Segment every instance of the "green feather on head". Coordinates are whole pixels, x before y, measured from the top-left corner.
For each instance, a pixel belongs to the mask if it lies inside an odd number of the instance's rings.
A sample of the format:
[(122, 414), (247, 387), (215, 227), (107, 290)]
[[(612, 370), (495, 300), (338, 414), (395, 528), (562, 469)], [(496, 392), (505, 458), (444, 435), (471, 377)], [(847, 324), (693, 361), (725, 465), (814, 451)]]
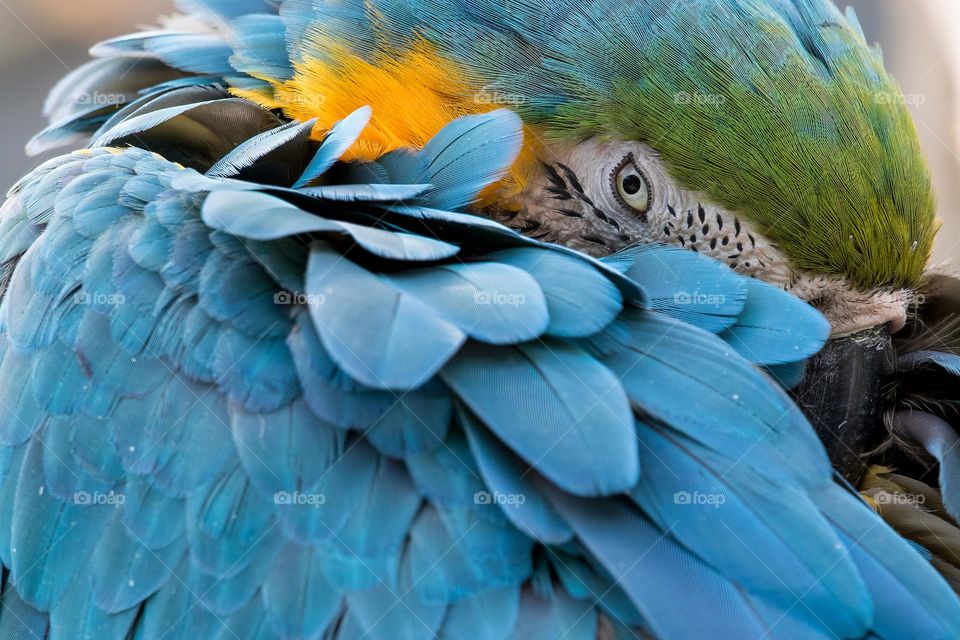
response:
[(802, 270), (844, 276), (861, 288), (910, 288), (918, 284), (929, 259), (937, 226), (930, 175), (900, 89), (883, 68), (881, 57), (828, 1), (801, 0), (775, 10), (767, 0), (730, 0), (698, 4), (685, 10), (651, 11), (651, 2), (634, 5), (647, 12), (645, 28), (639, 33), (634, 23), (610, 23), (604, 35), (608, 46), (589, 48), (582, 58), (557, 64), (560, 77), (573, 97), (544, 122), (554, 137), (613, 134), (646, 143), (657, 151), (673, 175), (684, 187), (706, 194), (715, 204), (745, 215)]

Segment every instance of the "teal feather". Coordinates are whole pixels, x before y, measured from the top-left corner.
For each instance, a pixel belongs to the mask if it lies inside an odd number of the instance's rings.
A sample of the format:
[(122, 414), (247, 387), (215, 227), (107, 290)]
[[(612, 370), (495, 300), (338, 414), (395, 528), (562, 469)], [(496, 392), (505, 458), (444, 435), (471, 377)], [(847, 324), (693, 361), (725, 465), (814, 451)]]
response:
[(577, 495), (594, 496), (609, 495), (626, 490), (636, 483), (639, 470), (633, 419), (626, 394), (613, 373), (580, 349), (557, 342), (526, 343), (506, 352), (470, 342), (442, 372), (443, 379), (482, 422), (522, 458), (560, 487)]
[[(314, 145), (286, 140), (275, 115), (253, 107), (198, 119), (214, 136), (193, 141), (155, 112), (223, 96), (205, 77), (141, 103), (108, 127), (118, 132), (139, 117), (161, 123), (141, 133), (164, 157), (137, 148), (96, 150), (47, 165), (18, 185), (1, 218), (15, 232), (0, 242), (5, 270), (0, 371), (0, 559), (14, 572), (1, 597), (36, 603), (55, 621), (50, 640), (90, 633), (96, 637), (361, 638), (557, 637), (558, 627), (591, 639), (600, 625), (670, 637), (815, 637), (822, 632), (893, 637), (904, 629), (890, 615), (868, 615), (904, 597), (923, 630), (950, 636), (958, 604), (943, 582), (870, 511), (835, 498), (828, 461), (810, 426), (782, 390), (730, 344), (753, 344), (757, 362), (796, 364), (816, 350), (818, 323), (806, 307), (743, 281), (691, 254), (661, 251), (659, 268), (639, 268), (655, 249), (602, 262), (527, 238), (464, 210), (512, 159), (520, 122), (502, 111), (454, 122), (425, 152), (402, 151), (367, 166), (341, 161), (367, 119), (363, 111), (329, 134), (300, 188), (288, 188), (310, 163)], [(426, 35), (441, 39), (446, 25), (510, 13), (482, 2), (431, 8), (375, 3), (385, 11), (383, 38), (401, 38), (401, 15), (438, 17)], [(651, 310), (674, 297), (657, 272), (672, 271), (705, 290), (731, 294), (731, 310), (670, 318)], [(729, 492), (731, 511), (695, 519), (671, 500), (680, 485), (654, 453), (703, 489)], [(791, 610), (789, 596), (722, 526), (747, 538), (792, 587), (807, 588), (814, 569), (831, 568), (803, 599), (823, 620)], [(112, 490), (126, 498), (120, 507), (71, 504), (71, 490)], [(478, 309), (476, 294), (490, 288), (526, 298), (518, 309)], [(213, 3), (204, 18), (219, 25), (251, 8), (273, 14), (275, 6)], [(346, 3), (326, 29), (360, 29), (366, 5)], [(287, 1), (281, 18), (290, 34), (315, 3)], [(201, 175), (223, 159), (241, 169), (234, 180)], [(79, 522), (60, 550), (48, 542), (68, 522)], [(25, 559), (45, 555), (36, 577), (24, 570)], [(838, 546), (868, 535), (847, 557)], [(506, 37), (478, 27), (471, 34)], [(566, 29), (559, 15), (545, 22)], [(798, 325), (780, 326), (792, 312)]]

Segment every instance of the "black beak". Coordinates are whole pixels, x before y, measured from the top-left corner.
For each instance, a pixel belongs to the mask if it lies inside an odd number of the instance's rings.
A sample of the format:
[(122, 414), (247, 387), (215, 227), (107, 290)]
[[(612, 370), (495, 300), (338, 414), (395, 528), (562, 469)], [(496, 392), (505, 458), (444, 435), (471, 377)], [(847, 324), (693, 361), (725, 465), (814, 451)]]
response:
[(877, 327), (848, 337), (831, 340), (819, 354), (810, 361), (804, 380), (795, 392), (796, 400), (814, 426), (825, 446), (835, 469), (856, 486), (866, 467), (861, 456), (879, 447), (888, 436), (883, 421), (883, 389), (894, 370), (892, 340), (886, 327)]

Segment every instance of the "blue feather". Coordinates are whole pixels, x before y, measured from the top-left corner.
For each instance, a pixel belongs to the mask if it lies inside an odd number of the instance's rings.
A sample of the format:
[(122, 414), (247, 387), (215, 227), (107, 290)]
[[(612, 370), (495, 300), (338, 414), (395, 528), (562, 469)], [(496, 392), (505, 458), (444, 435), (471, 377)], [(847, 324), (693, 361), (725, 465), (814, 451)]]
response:
[(199, 289), (199, 303), (212, 318), (233, 327), (254, 338), (278, 338), (286, 335), (289, 329), (289, 317), (286, 309), (277, 303), (278, 285), (250, 255), (228, 255), (225, 251), (216, 250), (208, 257), (200, 274)]
[(624, 625), (637, 626), (643, 625), (643, 619), (626, 594), (609, 573), (596, 563), (594, 559), (571, 555), (559, 549), (551, 549), (549, 553), (550, 567), (570, 595), (577, 600), (597, 600), (597, 605), (607, 612), (610, 621)]
[[(641, 409), (679, 431), (695, 442), (770, 477), (789, 478), (806, 486), (818, 486), (830, 481), (831, 468), (822, 445), (789, 397), (718, 338), (693, 327), (651, 312), (637, 312), (625, 319), (627, 330), (621, 350), (602, 360), (622, 381), (633, 403)], [(683, 389), (683, 393), (663, 393), (662, 388)], [(789, 451), (790, 461), (783, 457), (782, 451)], [(742, 451), (750, 451), (752, 455), (744, 457)]]
[(356, 506), (369, 492), (377, 474), (379, 455), (363, 441), (340, 444), (342, 451), (334, 464), (317, 485), (308, 491), (300, 494), (281, 494), (274, 496), (275, 511), (286, 533), (296, 541), (305, 544), (325, 541), (337, 535), (348, 524)]
[(498, 640), (509, 638), (515, 627), (518, 619), (520, 595), (519, 590), (516, 586), (510, 586), (505, 588), (490, 590), (457, 602), (450, 607), (443, 626), (441, 637), (445, 640)]
[(557, 514), (533, 483), (532, 471), (500, 442), (495, 438), (467, 412), (458, 412), (458, 420), (468, 437), (470, 448), (479, 469), (490, 491), (490, 495), (512, 496), (516, 497), (512, 504), (504, 504), (502, 511), (513, 524), (533, 538), (545, 544), (561, 544), (570, 540), (573, 534), (569, 527)]
[(319, 549), (304, 548), (288, 545), (273, 565), (273, 569), (263, 585), (263, 598), (269, 623), (284, 637), (319, 638), (335, 619), (341, 607), (342, 594), (328, 583), (324, 575), (324, 556)]
[(125, 469), (136, 475), (150, 476), (157, 487), (172, 496), (185, 497), (217, 476), (234, 455), (234, 447), (227, 424), (228, 418), (224, 398), (208, 387), (173, 376), (142, 399), (126, 401), (119, 405), (112, 419), (116, 425), (114, 430), (115, 446), (121, 457)]
[(127, 246), (131, 259), (139, 266), (147, 270), (160, 272), (167, 262), (172, 243), (171, 231), (154, 218), (148, 218), (134, 228), (127, 241)]
[(749, 279), (747, 304), (734, 325), (719, 335), (749, 361), (763, 365), (780, 365), (805, 360), (819, 352), (830, 336), (831, 325), (820, 313), (796, 297), (778, 288), (754, 279)]
[(15, 589), (8, 582), (4, 584), (2, 597), (0, 597), (0, 606), (2, 610), (0, 614), (0, 637), (16, 640), (41, 640), (47, 637), (49, 622), (48, 615), (34, 608), (21, 598)]
[(335, 462), (339, 439), (334, 427), (317, 419), (301, 399), (272, 413), (256, 414), (235, 406), (231, 411), (231, 425), (238, 456), (253, 485), (271, 498), (278, 492), (306, 492), (316, 487)]
[[(7, 447), (18, 445), (27, 441), (43, 424), (48, 415), (35, 400), (31, 384), (18, 384), (0, 385), (0, 405), (9, 409), (0, 419), (0, 445)], [(0, 375), (6, 380), (27, 380), (34, 360), (27, 356), (17, 354), (15, 350), (8, 346), (5, 351), (0, 369)]]
[(627, 490), (636, 483), (639, 471), (632, 413), (623, 387), (610, 371), (586, 353), (573, 346), (554, 341), (523, 344), (513, 349), (495, 349), (474, 343), (468, 344), (441, 373), (444, 380), (484, 424), (530, 465), (563, 489), (579, 495), (607, 495)]
[(106, 420), (82, 414), (69, 417), (73, 429), (71, 454), (79, 466), (92, 475), (106, 482), (115, 483), (122, 479), (124, 472), (121, 460), (113, 445), (113, 423)]
[(285, 341), (279, 338), (255, 338), (228, 328), (221, 328), (213, 352), (212, 368), (220, 388), (232, 402), (241, 403), (247, 410), (267, 412), (275, 410), (289, 403), (300, 394), (299, 382), (293, 367), (292, 357)]
[(96, 606), (107, 613), (113, 614), (122, 612), (140, 603), (172, 579), (170, 567), (176, 566), (187, 550), (186, 539), (180, 538), (172, 544), (157, 550), (150, 550), (132, 537), (132, 533), (121, 524), (119, 512), (114, 520), (108, 523), (103, 536), (99, 539), (88, 567), (93, 579), (93, 595)]
[(650, 308), (687, 323), (713, 333), (718, 333), (732, 326), (743, 311), (746, 303), (749, 279), (738, 275), (724, 264), (690, 251), (659, 245), (645, 245), (631, 248), (602, 260), (639, 284), (648, 295)]
[(893, 418), (893, 429), (895, 434), (907, 440), (919, 443), (939, 464), (939, 486), (944, 505), (952, 517), (960, 519), (960, 436), (952, 425), (945, 420), (935, 415), (917, 410), (897, 412)]
[(364, 107), (355, 111), (339, 122), (333, 125), (322, 142), (314, 157), (295, 184), (293, 188), (300, 188), (305, 187), (328, 171), (354, 143), (368, 123), (372, 113), (370, 107)]
[(840, 537), (862, 574), (868, 590), (874, 601), (875, 616), (873, 630), (878, 637), (889, 638), (903, 637), (952, 638), (960, 636), (960, 603), (949, 586), (927, 562), (921, 559), (909, 544), (886, 525), (857, 497), (836, 486), (831, 486), (812, 496), (837, 529)]
[(499, 251), (487, 256), (489, 260), (505, 263), (529, 272), (537, 281), (544, 293), (549, 311), (550, 323), (546, 333), (553, 336), (567, 338), (585, 337), (597, 333), (612, 322), (623, 309), (623, 295), (610, 279), (585, 261), (560, 252), (536, 250), (532, 248), (519, 248)]
[(382, 415), (365, 433), (366, 437), (375, 448), (386, 456), (397, 458), (405, 458), (434, 450), (441, 445), (448, 432), (452, 407), (449, 391), (438, 379), (434, 379), (415, 391), (408, 392), (399, 397), (392, 394), (394, 400)]
[(427, 304), (473, 339), (492, 344), (514, 344), (539, 338), (545, 332), (551, 319), (544, 294), (536, 280), (523, 270), (495, 262), (442, 265), (429, 269), (402, 272), (388, 277), (391, 284)]
[(401, 578), (395, 589), (381, 583), (366, 591), (349, 593), (347, 597), (350, 613), (355, 619), (367, 640), (395, 640), (400, 637), (409, 640), (433, 640), (442, 623), (448, 608), (444, 605), (426, 603), (418, 596), (410, 570), (405, 566), (401, 571)]
[(597, 614), (593, 603), (588, 600), (575, 600), (560, 590), (549, 596), (540, 595), (528, 587), (523, 590), (520, 597), (520, 610), (512, 637), (517, 639), (534, 640), (553, 640), (559, 638), (571, 640), (594, 640), (597, 636)]
[(327, 248), (318, 245), (311, 251), (307, 276), (307, 291), (311, 317), (324, 346), (339, 367), (351, 377), (368, 386), (383, 389), (414, 389), (425, 384), (455, 354), (467, 337), (461, 330), (416, 298), (390, 285), (387, 280), (367, 271)]
[(282, 547), (279, 540), (274, 539), (271, 544), (255, 552), (254, 559), (235, 575), (217, 572), (210, 573), (190, 562), (189, 569), (188, 588), (198, 596), (202, 606), (219, 618), (229, 617), (239, 612), (249, 603), (260, 599), (259, 594), (262, 586), (266, 580)]
[(807, 361), (802, 361), (780, 365), (774, 365), (763, 368), (785, 389), (792, 390), (799, 386), (806, 377), (807, 365)]
[[(666, 533), (657, 528), (638, 511), (618, 499), (588, 500), (576, 498), (551, 490), (550, 499), (584, 544), (610, 573), (629, 596), (655, 635), (662, 637), (693, 638), (715, 637), (752, 639), (766, 636), (767, 630), (757, 618), (737, 586), (694, 556)], [(689, 615), (689, 611), (697, 611), (699, 615)], [(684, 594), (683, 599), (675, 596), (680, 593)]]
[(88, 575), (79, 575), (64, 595), (50, 609), (50, 633), (52, 638), (69, 638), (107, 640), (126, 640), (139, 610), (136, 606), (116, 614), (108, 614), (99, 609), (93, 601), (92, 578)]
[(363, 590), (380, 583), (396, 585), (398, 580), (399, 564), (414, 518), (422, 503), (422, 497), (401, 464), (381, 457), (376, 476), (354, 508), (348, 520), (338, 534), (319, 547), (323, 558), (323, 571), (332, 586), (341, 591)]
[(243, 73), (279, 80), (286, 80), (292, 77), (294, 73), (287, 48), (285, 26), (281, 17), (273, 15), (256, 14), (243, 15), (232, 22), (233, 32), (231, 42), (233, 49), (232, 66)]
[(925, 367), (938, 367), (951, 374), (960, 377), (960, 355), (951, 353), (930, 351), (920, 351), (906, 354), (900, 357), (897, 363), (897, 369), (900, 371), (913, 371)]
[(241, 237), (263, 241), (275, 240), (283, 237), (306, 234), (319, 235), (349, 235), (359, 246), (372, 254), (391, 259), (429, 261), (448, 258), (458, 253), (459, 247), (436, 240), (410, 234), (392, 232), (321, 218), (273, 196), (242, 191), (216, 191), (207, 196), (203, 206), (203, 220), (209, 227)]
[(233, 52), (230, 45), (217, 36), (185, 32), (157, 30), (111, 39), (100, 43), (91, 49), (91, 55), (104, 58), (130, 56), (155, 57), (171, 67), (197, 74), (212, 75), (230, 74), (234, 71), (229, 60)]
[(639, 484), (630, 492), (651, 519), (688, 549), (757, 596), (785, 611), (796, 608), (799, 616), (839, 637), (859, 637), (868, 631), (873, 611), (862, 580), (827, 522), (800, 489), (786, 485), (772, 487), (760, 476), (744, 472), (735, 459), (717, 460), (709, 455), (697, 456), (679, 437), (643, 424), (638, 429), (642, 472)]
[(207, 171), (205, 175), (212, 178), (225, 178), (235, 176), (269, 154), (291, 143), (296, 142), (302, 143), (308, 137), (313, 127), (316, 123), (316, 118), (303, 123), (292, 121), (256, 136), (240, 144), (226, 156), (222, 158)]
[(72, 503), (76, 501), (77, 496), (97, 494), (107, 496), (111, 494), (113, 483), (107, 482), (88, 472), (75, 460), (72, 452), (74, 436), (73, 418), (58, 417), (48, 419), (45, 429), (35, 439), (43, 441), (42, 467), (45, 490), (58, 500), (65, 503)]
[(400, 437), (414, 447), (409, 453), (416, 453), (433, 448), (445, 437), (451, 411), (449, 395), (441, 384), (433, 381), (427, 383), (422, 389), (399, 396), (395, 393), (370, 388), (359, 384), (342, 372), (323, 346), (308, 314), (302, 311), (297, 316), (297, 325), (288, 340), (307, 403), (317, 416), (342, 428), (363, 430), (377, 446), (401, 445), (394, 439)]
[(122, 523), (139, 542), (149, 549), (160, 549), (172, 544), (182, 537), (186, 531), (186, 504), (184, 499), (168, 495), (159, 487), (154, 485), (149, 476), (138, 476), (130, 474), (123, 486), (124, 501), (122, 513)]
[[(185, 587), (189, 580), (189, 559), (185, 558), (178, 563), (174, 561), (167, 570), (170, 577), (161, 588), (144, 603), (141, 615), (136, 624), (132, 640), (159, 640), (184, 637), (207, 638), (217, 637), (227, 626), (227, 622), (215, 615), (202, 605), (198, 594), (191, 589)], [(228, 638), (235, 638), (236, 634), (229, 634)]]
[(10, 581), (21, 597), (33, 606), (46, 611), (62, 596), (74, 579), (89, 562), (93, 549), (100, 537), (112, 509), (109, 505), (88, 503), (80, 492), (68, 502), (61, 501), (50, 492), (44, 477), (43, 458), (45, 446), (43, 439), (37, 437), (29, 444), (17, 487), (16, 508), (11, 528), (11, 543), (12, 557)]
[(485, 114), (458, 118), (447, 125), (429, 142), (425, 145), (420, 154), (423, 164), (418, 182), (431, 184), (435, 187), (427, 196), (432, 207), (454, 211), (459, 211), (472, 204), (483, 189), (500, 179), (514, 162), (521, 149), (523, 133), (523, 124), (519, 117), (511, 111), (501, 109)]
[(511, 527), (502, 527), (482, 519), (476, 519), (462, 532), (448, 527), (441, 513), (434, 507), (428, 506), (421, 510), (411, 530), (408, 554), (414, 587), (418, 595), (424, 602), (444, 604), (471, 597), (490, 589), (519, 585), (529, 577), (531, 541)]
[(187, 535), (192, 563), (205, 573), (223, 579), (235, 577), (252, 563), (278, 545), (273, 514), (273, 496), (268, 497), (252, 488), (247, 475), (240, 465), (236, 465), (205, 487), (191, 493), (187, 499)]
[(3, 464), (3, 470), (2, 485), (0, 485), (0, 557), (6, 567), (11, 566), (12, 558), (11, 540), (12, 536), (12, 524), (15, 517), (15, 502), (17, 494), (17, 488), (27, 450), (30, 445), (25, 443), (16, 447), (3, 448), (0, 458)]

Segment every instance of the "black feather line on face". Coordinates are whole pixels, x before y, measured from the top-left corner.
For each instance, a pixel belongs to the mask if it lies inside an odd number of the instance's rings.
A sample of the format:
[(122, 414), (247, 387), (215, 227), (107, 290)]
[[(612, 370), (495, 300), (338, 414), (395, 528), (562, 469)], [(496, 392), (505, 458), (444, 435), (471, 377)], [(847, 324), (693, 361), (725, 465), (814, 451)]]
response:
[(606, 247), (608, 246), (606, 241), (601, 237), (591, 234), (583, 235), (583, 239), (596, 244)]
[[(584, 204), (586, 209), (600, 221), (614, 230), (619, 236), (623, 236), (621, 224), (614, 217), (600, 209), (585, 192), (581, 181), (574, 170), (569, 166), (558, 162), (555, 166), (545, 162), (541, 162), (550, 184), (543, 190), (554, 199), (561, 200), (576, 200)], [(559, 207), (553, 210), (564, 217), (578, 219), (584, 218), (584, 214), (568, 207)], [(597, 236), (583, 237), (592, 242), (596, 242)], [(646, 223), (646, 214), (642, 214), (641, 220)], [(606, 242), (599, 242), (606, 247)]]
[(558, 162), (557, 165), (564, 174), (570, 186), (580, 195), (585, 195), (585, 192), (579, 179), (575, 172), (567, 165)]

